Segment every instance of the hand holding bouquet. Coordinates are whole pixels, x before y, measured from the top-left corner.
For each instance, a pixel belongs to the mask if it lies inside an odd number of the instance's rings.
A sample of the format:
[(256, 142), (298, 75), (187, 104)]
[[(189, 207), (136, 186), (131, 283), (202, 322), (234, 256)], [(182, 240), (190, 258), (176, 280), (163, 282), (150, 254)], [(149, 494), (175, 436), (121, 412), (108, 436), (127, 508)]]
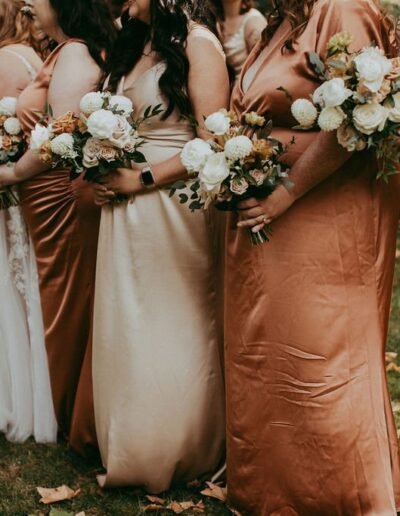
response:
[(324, 131), (336, 131), (338, 142), (350, 152), (363, 150), (367, 148), (374, 148), (382, 164), (378, 177), (385, 177), (398, 172), (399, 141), (400, 131), (400, 58), (387, 59), (383, 50), (375, 46), (370, 46), (351, 54), (348, 49), (353, 40), (353, 36), (345, 31), (332, 36), (328, 44), (328, 59), (324, 64), (316, 53), (310, 54), (310, 61), (319, 75), (326, 80), (316, 89), (311, 99), (298, 99), (292, 105), (292, 114), (300, 125), (299, 129), (310, 129), (317, 126)]
[[(16, 118), (16, 109), (17, 99), (13, 97), (3, 97), (0, 101), (0, 164), (6, 164), (12, 162), (16, 162), (21, 157), (25, 150), (26, 145), (23, 133), (18, 118)], [(7, 188), (0, 190), (0, 209), (5, 209), (18, 204), (18, 200), (9, 186)]]
[[(239, 202), (251, 197), (264, 198), (271, 194), (276, 187), (287, 180), (289, 167), (278, 159), (286, 151), (283, 144), (269, 137), (273, 125), (266, 122), (265, 118), (254, 112), (246, 114), (243, 125), (232, 112), (221, 110), (206, 117), (205, 126), (211, 135), (208, 141), (198, 138), (188, 142), (181, 153), (181, 161), (190, 174), (195, 178), (190, 187), (190, 194), (182, 192), (187, 186), (185, 181), (179, 181), (171, 187), (171, 196), (181, 189), (179, 196), (182, 204), (190, 201), (189, 207), (192, 211), (206, 208), (212, 203), (222, 210), (235, 210)], [(253, 245), (261, 244), (269, 240), (270, 227), (266, 228), (257, 233), (250, 233)]]
[[(139, 136), (138, 130), (141, 124), (146, 120), (161, 113), (160, 106), (149, 107), (142, 118), (136, 119), (132, 118), (133, 108), (130, 98), (119, 95), (112, 95), (107, 92), (92, 92), (85, 95), (80, 102), (80, 112), (79, 117), (71, 112), (57, 118), (47, 125), (37, 124), (31, 135), (31, 149), (38, 153), (41, 159), (55, 167), (70, 168), (72, 180), (84, 172), (84, 178), (89, 181), (98, 181), (113, 169), (121, 167), (130, 168), (131, 161), (138, 163), (145, 163), (145, 156), (139, 151), (145, 140)], [(113, 202), (120, 202), (127, 199), (122, 195), (114, 197)]]

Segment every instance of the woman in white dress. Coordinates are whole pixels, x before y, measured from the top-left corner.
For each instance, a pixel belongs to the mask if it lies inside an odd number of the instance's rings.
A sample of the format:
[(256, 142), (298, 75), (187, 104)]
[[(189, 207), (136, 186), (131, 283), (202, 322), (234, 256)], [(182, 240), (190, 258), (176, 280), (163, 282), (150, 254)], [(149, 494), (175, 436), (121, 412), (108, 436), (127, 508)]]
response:
[(220, 29), (220, 33), (227, 61), (233, 71), (235, 81), (239, 76), (244, 63), (255, 45), (259, 39), (266, 25), (266, 19), (260, 11), (255, 8), (253, 0), (212, 0), (218, 17)]
[[(34, 253), (19, 207), (12, 207), (7, 210), (0, 210), (0, 408), (0, 430), (10, 441), (22, 442), (32, 435), (39, 443), (54, 442), (57, 434), (44, 341), (44, 334)], [(0, 0), (0, 99), (6, 96), (17, 97), (34, 78), (42, 63), (39, 55), (41, 48), (40, 39), (35, 30), (32, 21), (20, 12), (25, 3), (20, 0)]]
[(198, 134), (203, 135), (203, 116), (228, 105), (229, 83), (224, 55), (218, 39), (206, 26), (211, 16), (203, 0), (176, 0), (170, 3), (159, 0), (130, 0), (119, 42), (111, 59), (110, 89), (130, 97), (134, 106), (134, 116), (142, 116), (147, 106), (162, 103), (163, 115), (145, 122), (141, 131), (147, 139), (143, 152), (147, 160), (145, 168), (119, 169), (108, 177), (104, 185), (95, 186), (98, 204), (105, 203), (117, 193), (132, 195), (132, 201), (121, 205), (103, 207), (99, 240), (95, 302), (93, 365), (96, 430), (106, 474), (98, 479), (102, 486), (138, 485), (155, 494), (168, 489), (172, 483), (184, 482), (215, 471), (224, 456), (225, 427), (223, 378), (219, 351), (215, 279), (215, 261), (211, 214), (202, 212), (193, 213), (175, 197), (171, 198), (165, 186), (188, 177), (180, 161), (180, 152), (187, 141), (195, 137), (191, 115), (199, 121)]

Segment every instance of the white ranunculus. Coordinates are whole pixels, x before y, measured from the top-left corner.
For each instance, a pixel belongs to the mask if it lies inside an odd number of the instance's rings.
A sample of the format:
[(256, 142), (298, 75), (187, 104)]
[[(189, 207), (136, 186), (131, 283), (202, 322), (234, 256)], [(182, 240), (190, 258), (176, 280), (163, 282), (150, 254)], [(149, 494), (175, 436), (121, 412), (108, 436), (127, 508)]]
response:
[(104, 104), (104, 94), (101, 92), (89, 92), (81, 99), (80, 104), (80, 110), (87, 115), (91, 114), (97, 111), (102, 109)]
[(185, 144), (181, 153), (181, 161), (183, 165), (189, 172), (193, 172), (198, 173), (202, 168), (204, 166), (208, 156), (215, 154), (211, 147), (209, 143), (199, 138), (195, 138)]
[(5, 131), (10, 135), (14, 136), (20, 134), (22, 130), (19, 120), (15, 117), (11, 117), (6, 119), (3, 126)]
[(3, 97), (0, 101), (0, 115), (9, 116), (15, 116), (16, 112), (17, 99), (14, 97)]
[(378, 92), (382, 85), (385, 76), (389, 74), (392, 68), (392, 62), (385, 56), (384, 51), (376, 47), (366, 47), (354, 60), (359, 78), (362, 80), (365, 87), (374, 93)]
[(114, 133), (118, 129), (119, 125), (119, 121), (118, 117), (111, 112), (103, 109), (101, 109), (92, 113), (87, 120), (87, 128), (89, 133), (94, 137), (101, 139), (108, 139), (112, 137)]
[(52, 134), (50, 130), (46, 127), (40, 124), (36, 124), (31, 134), (30, 148), (34, 151), (40, 150), (44, 143), (46, 143), (51, 138)]
[(224, 135), (229, 130), (230, 126), (230, 118), (225, 114), (221, 112), (215, 112), (207, 117), (205, 121), (205, 125), (206, 129), (216, 135)]
[(253, 147), (252, 141), (247, 136), (241, 135), (232, 138), (226, 142), (224, 152), (227, 159), (234, 161), (245, 158), (245, 157), (249, 156), (252, 151)]
[(291, 109), (292, 115), (303, 128), (311, 128), (314, 124), (318, 116), (318, 112), (316, 108), (313, 103), (306, 99), (298, 99), (292, 104)]
[(76, 157), (76, 153), (74, 150), (74, 141), (73, 136), (69, 133), (62, 133), (54, 138), (50, 143), (50, 146), (53, 153), (60, 156), (64, 158), (72, 158)]
[(389, 120), (395, 123), (400, 123), (400, 92), (398, 92), (393, 95), (394, 107), (391, 106), (389, 100), (385, 101), (384, 105), (388, 110), (388, 116)]
[(354, 125), (362, 134), (370, 135), (378, 131), (382, 131), (384, 129), (388, 116), (388, 110), (380, 104), (365, 104), (356, 106), (353, 112), (353, 119)]
[(325, 107), (321, 112), (318, 119), (318, 124), (320, 128), (324, 131), (333, 131), (338, 129), (346, 118), (346, 115), (340, 107)]
[(109, 139), (110, 142), (119, 148), (122, 149), (131, 142), (131, 138), (133, 131), (133, 129), (126, 118), (122, 115), (116, 115), (117, 121), (118, 123), (116, 128), (112, 135)]
[(199, 175), (199, 179), (205, 191), (218, 193), (222, 183), (229, 175), (230, 171), (229, 166), (224, 153), (220, 152), (208, 156), (205, 164)]
[(133, 106), (132, 102), (128, 97), (120, 95), (115, 95), (110, 98), (109, 105), (110, 109), (113, 109), (119, 112), (121, 112), (122, 115), (127, 117), (131, 115), (133, 111)]
[(326, 82), (324, 82), (314, 91), (312, 99), (314, 104), (321, 106), (323, 106), (324, 105), (323, 94), (324, 89), (326, 84)]
[(352, 90), (346, 88), (344, 80), (341, 78), (334, 78), (324, 83), (321, 93), (322, 99), (322, 107), (337, 107), (342, 105), (352, 94)]

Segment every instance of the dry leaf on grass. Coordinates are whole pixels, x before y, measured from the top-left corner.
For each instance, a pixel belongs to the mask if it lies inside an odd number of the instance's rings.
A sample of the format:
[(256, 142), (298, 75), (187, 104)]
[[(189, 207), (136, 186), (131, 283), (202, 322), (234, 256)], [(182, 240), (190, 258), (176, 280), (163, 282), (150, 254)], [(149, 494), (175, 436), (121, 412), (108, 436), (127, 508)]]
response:
[(208, 497), (215, 498), (223, 502), (225, 502), (227, 498), (227, 488), (225, 487), (221, 487), (217, 485), (210, 482), (206, 482), (206, 483), (208, 487), (205, 489), (201, 491), (201, 494)]
[[(173, 501), (167, 505), (165, 505), (166, 501), (162, 500), (164, 504), (153, 503), (142, 508), (142, 512), (150, 512), (162, 510), (169, 510), (176, 514), (180, 514), (188, 510), (198, 513), (204, 513), (205, 509), (203, 502), (195, 503), (191, 501), (187, 501), (181, 502)], [(156, 497), (146, 497), (149, 498), (158, 498)]]
[(398, 354), (395, 352), (386, 352), (385, 354), (385, 358), (386, 362), (390, 363), (396, 360)]
[(165, 509), (165, 507), (161, 505), (155, 504), (150, 504), (152, 505), (148, 505), (142, 508), (142, 513), (149, 512), (157, 511)]
[(400, 366), (399, 366), (393, 362), (390, 362), (386, 367), (386, 371), (388, 372), (392, 371), (396, 372), (400, 372)]
[(66, 500), (71, 499), (77, 496), (81, 493), (81, 489), (78, 489), (75, 491), (65, 485), (63, 485), (56, 488), (47, 488), (37, 487), (37, 490), (41, 497), (40, 502), (45, 504), (49, 504)]
[(146, 498), (153, 504), (158, 504), (163, 506), (164, 505), (168, 502), (167, 501), (163, 499), (156, 496), (146, 495)]
[(74, 516), (86, 516), (85, 513), (86, 512), (81, 511), (83, 512), (80, 512)]

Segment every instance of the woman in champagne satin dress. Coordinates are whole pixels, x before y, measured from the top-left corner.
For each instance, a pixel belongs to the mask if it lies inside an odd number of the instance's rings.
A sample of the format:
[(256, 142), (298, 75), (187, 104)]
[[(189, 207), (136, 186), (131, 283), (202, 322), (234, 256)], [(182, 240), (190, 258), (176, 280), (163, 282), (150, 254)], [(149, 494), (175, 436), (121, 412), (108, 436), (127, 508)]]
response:
[[(1, 170), (0, 178), (11, 182), (22, 181), (20, 188), (21, 205), (34, 245), (37, 263), (46, 342), (55, 411), (60, 430), (68, 436), (70, 445), (82, 454), (88, 453), (97, 447), (94, 423), (91, 360), (92, 316), (94, 292), (94, 282), (100, 209), (94, 204), (92, 186), (81, 179), (71, 182), (68, 170), (50, 169), (32, 151), (28, 151), (13, 169)], [(104, 0), (33, 0), (34, 14), (43, 31), (59, 44), (45, 62), (35, 81), (20, 95), (17, 110), (22, 126), (28, 135), (40, 117), (47, 102), (51, 107), (55, 117), (70, 111), (78, 112), (80, 99), (88, 92), (96, 89), (104, 67), (104, 50), (109, 51), (116, 36), (116, 29), (108, 6)], [(70, 17), (74, 10), (77, 16)]]
[(270, 243), (254, 248), (250, 244), (246, 228), (237, 227), (238, 214), (231, 215), (228, 238), (226, 289), (226, 352), (229, 503), (245, 515), (260, 516), (384, 516), (395, 515), (400, 506), (400, 477), (398, 445), (386, 380), (384, 358), (395, 259), (396, 237), (400, 208), (400, 177), (392, 177), (388, 185), (375, 179), (378, 168), (374, 155), (366, 152), (350, 155), (339, 146), (335, 134), (292, 131), (295, 122), (290, 113), (290, 101), (278, 88), (283, 87), (296, 98), (306, 98), (317, 88), (319, 80), (309, 63), (307, 53), (313, 50), (326, 57), (328, 39), (337, 32), (347, 30), (354, 36), (353, 51), (369, 45), (374, 41), (391, 55), (395, 54), (388, 28), (378, 7), (372, 0), (281, 0), (265, 34), (265, 47), (261, 43), (248, 59), (232, 98), (232, 106), (239, 115), (253, 110), (270, 113), (275, 126), (273, 135), (288, 144), (294, 135), (296, 142), (289, 149), (286, 159), (291, 166), (292, 189), (281, 187), (267, 199), (259, 202), (251, 200), (242, 204), (239, 219), (255, 227), (263, 218), (272, 222), (273, 233)]
[(147, 139), (142, 149), (155, 182), (147, 188), (142, 184), (140, 168), (121, 169), (109, 175), (104, 186), (95, 185), (99, 203), (105, 201), (116, 192), (134, 195), (130, 202), (103, 207), (100, 227), (96, 283), (93, 349), (93, 373), (96, 429), (106, 474), (98, 478), (102, 486), (137, 485), (155, 494), (164, 491), (172, 485), (213, 473), (225, 455), (224, 389), (218, 339), (219, 335), (216, 313), (216, 258), (213, 246), (213, 216), (201, 211), (194, 213), (175, 196), (171, 198), (167, 186), (179, 179), (187, 180), (187, 174), (180, 160), (180, 153), (185, 144), (196, 136), (193, 125), (182, 113), (192, 113), (199, 122), (199, 133), (204, 134), (202, 117), (228, 104), (229, 82), (223, 51), (216, 36), (206, 27), (208, 12), (201, 0), (176, 0), (173, 8), (160, 0), (130, 2), (129, 14), (133, 19), (125, 18), (120, 40), (111, 59), (111, 89), (131, 98), (135, 116), (142, 116), (148, 106), (162, 104), (163, 114), (149, 120), (141, 126), (140, 132)]

